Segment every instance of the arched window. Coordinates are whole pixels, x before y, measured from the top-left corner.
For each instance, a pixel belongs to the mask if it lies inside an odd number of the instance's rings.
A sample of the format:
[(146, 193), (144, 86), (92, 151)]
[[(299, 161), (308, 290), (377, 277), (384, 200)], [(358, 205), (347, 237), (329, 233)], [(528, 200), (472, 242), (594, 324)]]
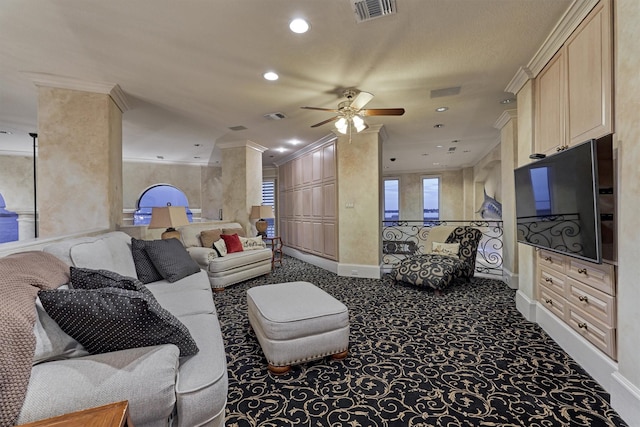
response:
[(144, 225), (149, 224), (151, 217), (151, 212), (153, 207), (163, 207), (168, 205), (175, 206), (185, 206), (187, 215), (189, 222), (192, 222), (192, 213), (188, 207), (188, 201), (186, 195), (178, 188), (168, 184), (156, 184), (146, 189), (139, 198), (137, 204), (137, 209), (134, 214), (134, 225)]

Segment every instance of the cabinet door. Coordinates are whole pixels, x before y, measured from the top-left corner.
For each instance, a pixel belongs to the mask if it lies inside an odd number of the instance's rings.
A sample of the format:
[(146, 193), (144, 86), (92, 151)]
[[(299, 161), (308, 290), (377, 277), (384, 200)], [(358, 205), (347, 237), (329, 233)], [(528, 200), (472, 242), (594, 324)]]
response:
[(587, 17), (567, 41), (565, 47), (568, 83), (568, 136), (570, 145), (580, 143), (592, 138), (598, 138), (613, 132), (612, 109), (612, 45), (611, 6), (609, 1), (602, 1)]
[(538, 76), (536, 86), (536, 122), (535, 147), (537, 153), (552, 154), (561, 146), (565, 145), (566, 138), (565, 133), (565, 106), (566, 99), (565, 92), (565, 78), (564, 55), (562, 49), (551, 60)]

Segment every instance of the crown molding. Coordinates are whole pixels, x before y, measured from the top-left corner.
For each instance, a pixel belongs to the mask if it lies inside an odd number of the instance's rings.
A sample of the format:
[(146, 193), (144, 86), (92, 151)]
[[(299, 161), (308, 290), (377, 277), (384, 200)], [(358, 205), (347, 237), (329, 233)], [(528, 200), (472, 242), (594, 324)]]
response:
[(22, 72), (22, 74), (29, 78), (37, 87), (48, 87), (75, 90), (94, 93), (99, 93), (109, 95), (118, 107), (123, 113), (129, 110), (130, 108), (126, 95), (118, 84), (102, 82), (87, 81), (69, 77), (45, 73), (31, 72)]
[(242, 140), (238, 141), (234, 141), (217, 143), (216, 146), (221, 149), (235, 148), (244, 147), (250, 148), (262, 153), (268, 150), (268, 148), (260, 145), (252, 141), (248, 140)]
[(517, 118), (517, 110), (515, 109), (511, 109), (509, 110), (505, 110), (495, 122), (493, 127), (497, 129), (502, 129), (508, 122)]
[(600, 0), (574, 0), (570, 6), (541, 46), (526, 66), (520, 68), (505, 90), (507, 92), (517, 94), (527, 81), (524, 76), (528, 76), (529, 80), (535, 78), (561, 47), (594, 7), (598, 4)]

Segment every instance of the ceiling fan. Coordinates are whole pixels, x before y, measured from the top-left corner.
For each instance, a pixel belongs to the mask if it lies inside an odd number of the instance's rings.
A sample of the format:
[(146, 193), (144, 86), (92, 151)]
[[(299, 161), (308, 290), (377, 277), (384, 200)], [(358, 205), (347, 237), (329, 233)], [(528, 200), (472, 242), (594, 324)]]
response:
[(364, 109), (364, 106), (373, 99), (373, 94), (362, 91), (359, 92), (354, 89), (347, 89), (343, 92), (347, 100), (339, 103), (337, 109), (332, 109), (306, 106), (300, 108), (307, 109), (324, 111), (336, 113), (335, 116), (311, 126), (312, 127), (318, 127), (336, 121), (336, 127), (342, 134), (351, 133), (352, 127), (358, 132), (368, 128), (362, 117), (373, 116), (399, 116), (404, 114), (404, 108), (390, 108)]

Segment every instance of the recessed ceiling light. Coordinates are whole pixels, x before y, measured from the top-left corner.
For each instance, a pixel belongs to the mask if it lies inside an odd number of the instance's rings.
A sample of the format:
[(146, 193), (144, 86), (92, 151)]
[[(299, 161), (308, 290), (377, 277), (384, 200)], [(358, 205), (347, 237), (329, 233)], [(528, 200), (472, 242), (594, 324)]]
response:
[(436, 166), (440, 165), (440, 163), (438, 162), (434, 162), (433, 165)]
[(309, 25), (307, 21), (301, 18), (296, 18), (291, 21), (289, 25), (290, 30), (295, 33), (301, 34), (307, 32), (309, 28)]
[(199, 147), (202, 145), (199, 143), (194, 144), (195, 147)]
[(277, 73), (271, 71), (263, 73), (263, 77), (267, 80), (272, 81), (278, 80), (279, 77)]
[(287, 152), (287, 149), (282, 147), (278, 148), (276, 150), (281, 153), (285, 152), (286, 150)]
[(500, 101), (501, 104), (510, 104), (516, 101), (516, 99), (514, 98), (508, 98)]
[(288, 141), (288, 143), (295, 146), (296, 145), (300, 144), (301, 142), (301, 141), (296, 139), (292, 139)]
[(439, 107), (434, 110), (437, 112), (443, 112), (448, 110), (450, 108), (446, 107)]
[(200, 159), (202, 157), (198, 156), (195, 156), (192, 158), (196, 159)]
[(439, 148), (443, 148), (443, 145), (438, 145), (435, 147)]
[(0, 130), (0, 134), (12, 135), (11, 134), (13, 133), (10, 131), (4, 130)]
[(456, 139), (455, 139), (450, 142), (455, 143), (457, 143), (461, 141), (457, 139)]
[(444, 124), (439, 123), (439, 124), (434, 125), (434, 128), (440, 128), (444, 127)]

